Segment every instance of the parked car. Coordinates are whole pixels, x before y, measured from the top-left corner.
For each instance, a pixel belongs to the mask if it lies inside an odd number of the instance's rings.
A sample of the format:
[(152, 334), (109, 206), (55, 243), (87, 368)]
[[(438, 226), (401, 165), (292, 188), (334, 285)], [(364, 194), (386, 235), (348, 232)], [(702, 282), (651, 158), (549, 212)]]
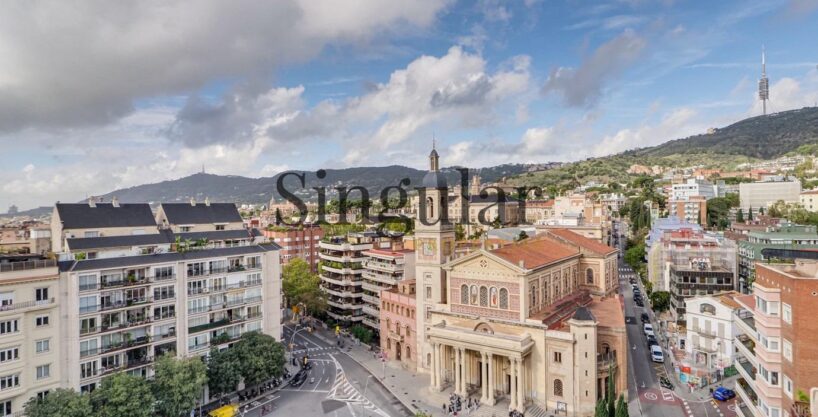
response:
[(640, 307), (644, 307), (644, 302), (640, 299), (639, 299), (635, 301), (636, 305)]
[(660, 382), (660, 386), (667, 389), (671, 390), (675, 389), (669, 378), (662, 376), (659, 381)]
[(655, 346), (651, 346), (651, 358), (653, 362), (663, 363), (664, 361), (664, 355), (662, 349), (657, 345), (653, 345)]
[(308, 372), (303, 370), (297, 373), (290, 382), (290, 386), (297, 387), (303, 385), (306, 380), (308, 376)]
[(649, 315), (646, 313), (642, 313), (641, 315), (641, 319), (642, 323), (646, 323), (650, 321)]
[(658, 342), (654, 335), (651, 334), (646, 336), (647, 338), (647, 343), (649, 347), (654, 345), (658, 345)]
[(713, 392), (712, 397), (719, 401), (726, 401), (735, 397), (735, 392), (725, 387), (717, 387)]
[(653, 329), (652, 324), (648, 323), (645, 323), (643, 326), (643, 332), (647, 335), (650, 331), (651, 335), (653, 333)]

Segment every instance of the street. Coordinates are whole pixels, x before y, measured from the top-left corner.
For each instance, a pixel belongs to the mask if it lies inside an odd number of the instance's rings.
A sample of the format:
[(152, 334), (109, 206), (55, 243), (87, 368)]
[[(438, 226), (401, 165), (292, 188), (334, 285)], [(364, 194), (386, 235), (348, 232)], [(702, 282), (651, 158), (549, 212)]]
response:
[[(305, 331), (297, 332), (293, 338), (293, 327), (288, 324), (284, 330), (284, 342), (288, 344), (292, 340), (294, 344), (294, 355), (300, 359), (306, 354), (312, 366), (306, 381), (303, 385), (296, 387), (287, 386), (253, 405), (246, 411), (245, 416), (252, 417), (271, 415), (312, 416), (317, 415), (327, 415), (341, 417), (358, 417), (379, 416), (386, 417), (411, 415), (408, 410), (381, 385), (379, 381), (356, 362), (332, 345)], [(268, 412), (262, 415), (262, 406), (267, 406)]]
[[(679, 382), (673, 377), (672, 356), (667, 346), (667, 339), (655, 316), (648, 306), (648, 300), (645, 298), (645, 307), (640, 307), (635, 304), (632, 290), (629, 279), (633, 277), (642, 294), (646, 294), (640, 279), (633, 269), (620, 258), (619, 263), (620, 292), (624, 299), (626, 324), (629, 346), (629, 378), (628, 382), (631, 413), (638, 412), (643, 416), (698, 417), (731, 417), (736, 415), (734, 400), (724, 403), (716, 403), (707, 396), (697, 396), (696, 400), (692, 395), (683, 394), (681, 390), (688, 387), (679, 386)], [(648, 313), (659, 343), (663, 349), (665, 357), (665, 363), (656, 363), (652, 361), (641, 319), (642, 313)], [(658, 385), (661, 376), (668, 377), (675, 387), (672, 391)], [(623, 254), (625, 246), (624, 235), (615, 243)]]

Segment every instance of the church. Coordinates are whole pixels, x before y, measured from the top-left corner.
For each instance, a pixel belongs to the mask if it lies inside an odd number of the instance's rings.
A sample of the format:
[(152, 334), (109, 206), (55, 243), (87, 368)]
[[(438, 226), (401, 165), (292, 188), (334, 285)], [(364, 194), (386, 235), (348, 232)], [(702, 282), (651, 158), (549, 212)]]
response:
[(430, 155), (430, 169), (423, 179), (420, 196), (423, 221), (416, 220), (416, 299), (418, 370), (429, 374), (431, 391), (439, 393), (451, 393), (478, 398), (485, 404), (504, 406), (522, 412), (535, 410), (570, 416), (593, 416), (597, 400), (606, 396), (609, 379), (613, 379), (617, 396), (627, 390), (627, 340), (622, 303), (618, 295), (617, 250), (565, 229), (553, 229), (509, 245), (492, 247), (486, 245), (466, 255), (455, 256), (455, 235), (453, 221), (445, 219), (448, 185), (445, 177), (439, 170), (439, 154), (433, 149)]

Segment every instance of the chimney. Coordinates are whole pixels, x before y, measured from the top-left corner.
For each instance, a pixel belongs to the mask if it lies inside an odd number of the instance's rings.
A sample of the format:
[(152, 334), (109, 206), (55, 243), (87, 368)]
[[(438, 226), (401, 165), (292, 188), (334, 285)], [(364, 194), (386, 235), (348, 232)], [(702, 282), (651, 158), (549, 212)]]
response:
[(520, 268), (525, 269), (525, 261), (521, 259), (522, 260), (519, 260), (518, 264)]
[(210, 206), (210, 202), (209, 197), (206, 197), (205, 201), (205, 205), (208, 206)]
[(190, 204), (191, 206), (195, 206), (196, 205), (196, 201), (195, 198), (190, 198)]
[(94, 197), (92, 195), (90, 198), (89, 196), (88, 203), (89, 207), (94, 208), (96, 207), (96, 202)]
[(115, 209), (116, 208), (120, 207), (118, 197), (114, 196), (112, 199), (112, 205)]

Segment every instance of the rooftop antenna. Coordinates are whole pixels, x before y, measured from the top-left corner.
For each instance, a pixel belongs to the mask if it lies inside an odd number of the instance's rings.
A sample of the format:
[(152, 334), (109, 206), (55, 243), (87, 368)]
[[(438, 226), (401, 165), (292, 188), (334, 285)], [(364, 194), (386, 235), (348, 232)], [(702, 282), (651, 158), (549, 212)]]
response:
[(758, 85), (758, 90), (759, 98), (762, 102), (763, 110), (763, 115), (766, 115), (766, 105), (769, 98), (769, 81), (766, 74), (766, 58), (765, 49), (762, 44), (762, 74), (759, 80)]

